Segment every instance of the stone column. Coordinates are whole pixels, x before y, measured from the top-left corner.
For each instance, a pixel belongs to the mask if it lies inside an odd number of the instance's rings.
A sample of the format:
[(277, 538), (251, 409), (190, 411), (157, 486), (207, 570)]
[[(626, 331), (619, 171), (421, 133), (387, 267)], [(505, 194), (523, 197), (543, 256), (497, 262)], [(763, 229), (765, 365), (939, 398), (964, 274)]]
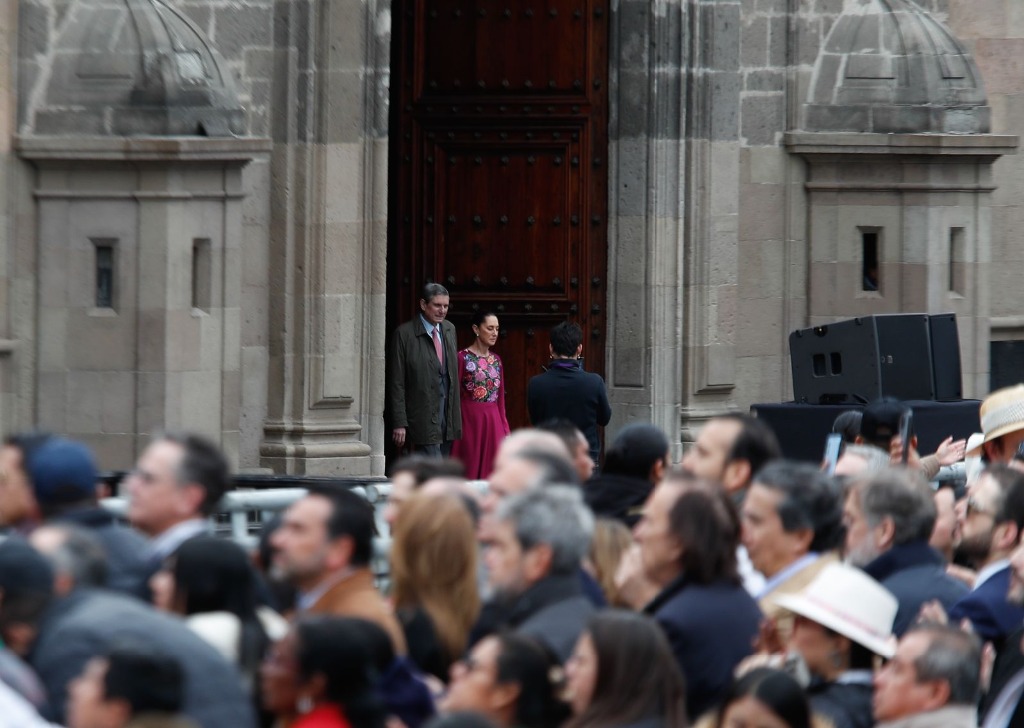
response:
[(683, 404), (681, 414), (682, 442), (692, 442), (703, 423), (709, 418), (735, 408), (740, 182), (740, 93), (743, 81), (740, 72), (741, 2), (703, 2), (696, 3), (689, 27), (692, 46), (687, 74), (692, 94), (686, 105), (687, 152), (683, 217), (685, 222), (683, 283), (685, 295)]
[(340, 0), (336, 2), (289, 2), (276, 5), (275, 25), (271, 232), (270, 371), (268, 412), (260, 463), (276, 471), (303, 474), (379, 474), (383, 472), (384, 313), (387, 191), (387, 71), (389, 67), (390, 7), (387, 2)]
[(685, 144), (683, 137), (684, 68), (689, 50), (688, 33), (684, 31), (691, 13), (683, 1), (664, 3), (659, 11), (647, 0), (625, 0), (612, 15), (610, 38), (611, 93), (609, 204), (609, 277), (608, 386), (614, 417), (607, 436), (610, 442), (615, 430), (632, 421), (651, 422), (667, 432), (677, 451), (682, 370), (682, 296), (679, 287), (683, 255), (682, 191)]
[(683, 442), (692, 441), (694, 424), (732, 407), (732, 392), (735, 385), (735, 312), (737, 272), (739, 165), (740, 1), (679, 0), (657, 3), (625, 0), (613, 14), (611, 40), (612, 78), (609, 283), (609, 388), (613, 409), (613, 429), (634, 420), (653, 422), (668, 433), (677, 456)]
[(18, 0), (0, 0), (0, 111), (0, 432), (10, 432), (18, 423), (15, 380), (12, 359), (16, 352), (18, 343), (11, 318), (12, 279), (14, 250), (13, 237), (14, 226), (12, 182), (16, 174), (17, 164), (11, 145), (17, 122), (16, 71), (16, 43), (18, 24)]

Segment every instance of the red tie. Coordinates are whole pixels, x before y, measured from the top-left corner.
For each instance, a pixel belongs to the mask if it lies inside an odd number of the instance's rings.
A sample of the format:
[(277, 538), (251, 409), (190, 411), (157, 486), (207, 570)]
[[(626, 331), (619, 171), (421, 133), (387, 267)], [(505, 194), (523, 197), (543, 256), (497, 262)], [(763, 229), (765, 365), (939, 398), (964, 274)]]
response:
[(444, 361), (442, 346), (438, 332), (438, 328), (434, 327), (432, 330), (432, 336), (435, 350), (438, 358), (439, 364), (443, 365)]

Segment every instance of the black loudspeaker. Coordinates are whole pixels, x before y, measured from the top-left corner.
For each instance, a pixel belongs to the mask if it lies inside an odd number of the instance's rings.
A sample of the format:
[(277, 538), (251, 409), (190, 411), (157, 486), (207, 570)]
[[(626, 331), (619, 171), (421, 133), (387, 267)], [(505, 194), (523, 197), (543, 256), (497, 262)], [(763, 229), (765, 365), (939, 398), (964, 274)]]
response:
[(815, 404), (837, 404), (847, 402), (867, 402), (886, 396), (902, 400), (958, 399), (961, 391), (959, 348), (955, 316), (951, 314), (932, 316), (924, 314), (893, 314), (857, 318), (793, 332), (789, 337), (795, 401)]
[(958, 332), (955, 314), (929, 315), (932, 372), (935, 389), (935, 399), (942, 401), (962, 400), (962, 375)]

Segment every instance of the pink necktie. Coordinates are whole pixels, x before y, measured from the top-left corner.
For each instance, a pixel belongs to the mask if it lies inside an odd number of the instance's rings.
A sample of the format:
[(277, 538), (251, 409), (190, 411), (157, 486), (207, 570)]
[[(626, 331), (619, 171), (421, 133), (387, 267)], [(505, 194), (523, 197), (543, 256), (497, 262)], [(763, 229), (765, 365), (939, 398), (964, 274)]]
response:
[(433, 333), (433, 337), (432, 335), (435, 350), (439, 361), (439, 364), (443, 365), (444, 361), (442, 346), (439, 336), (437, 326), (432, 329)]

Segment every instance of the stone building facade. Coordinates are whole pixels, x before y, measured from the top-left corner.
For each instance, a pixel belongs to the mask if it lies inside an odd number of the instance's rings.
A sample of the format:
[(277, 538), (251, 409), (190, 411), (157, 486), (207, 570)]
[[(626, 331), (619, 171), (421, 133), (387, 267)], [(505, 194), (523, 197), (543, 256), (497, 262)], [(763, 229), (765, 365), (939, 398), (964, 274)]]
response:
[[(222, 442), (240, 468), (315, 474), (380, 475), (384, 469), (383, 379), (388, 308), (395, 295), (388, 287), (389, 108), (394, 14), (417, 4), (400, 0), (0, 0), (0, 427), (5, 432), (40, 426), (93, 443), (105, 468), (127, 467), (148, 433), (167, 426), (200, 429)], [(677, 450), (709, 415), (792, 396), (787, 334), (798, 328), (872, 312), (957, 312), (967, 397), (989, 389), (992, 343), (1024, 340), (1024, 249), (1015, 238), (1024, 225), (1024, 160), (1014, 154), (1024, 123), (1024, 3), (1006, 0), (620, 0), (608, 4), (608, 266), (604, 369), (614, 410), (612, 429), (634, 419), (653, 422), (671, 433)], [(866, 256), (877, 257), (876, 291), (865, 285)], [(485, 7), (485, 0), (436, 0), (439, 7)]]

